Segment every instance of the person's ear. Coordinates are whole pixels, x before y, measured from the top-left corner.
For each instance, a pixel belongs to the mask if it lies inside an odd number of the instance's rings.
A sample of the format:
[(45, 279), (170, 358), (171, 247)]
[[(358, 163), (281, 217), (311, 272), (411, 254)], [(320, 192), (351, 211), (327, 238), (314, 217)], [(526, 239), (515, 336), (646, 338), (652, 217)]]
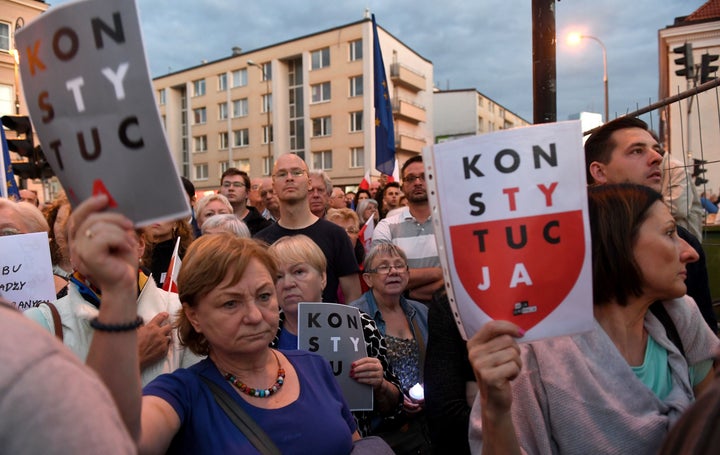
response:
[(325, 271), (323, 271), (322, 274), (322, 281), (321, 279), (322, 289), (324, 290), (326, 286), (327, 282), (327, 275)]
[(197, 316), (197, 311), (196, 307), (192, 307), (186, 303), (182, 303), (182, 307), (186, 317), (197, 333), (202, 333), (202, 332)]
[(589, 165), (589, 171), (591, 176), (592, 176), (595, 183), (603, 184), (607, 183), (608, 179), (606, 171), (606, 166), (602, 163), (594, 161)]
[(363, 279), (366, 284), (369, 288), (372, 288), (372, 283), (371, 278), (369, 273), (363, 273), (362, 276)]

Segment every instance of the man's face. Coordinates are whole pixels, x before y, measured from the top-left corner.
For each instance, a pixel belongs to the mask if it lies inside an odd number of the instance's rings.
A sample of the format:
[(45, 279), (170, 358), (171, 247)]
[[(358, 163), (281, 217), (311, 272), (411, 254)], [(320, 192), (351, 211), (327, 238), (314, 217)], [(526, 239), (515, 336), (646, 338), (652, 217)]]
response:
[(271, 211), (277, 211), (279, 208), (279, 201), (273, 187), (273, 183), (271, 178), (264, 178), (262, 181), (262, 186), (261, 193), (266, 208)]
[(342, 208), (346, 208), (347, 206), (345, 202), (345, 195), (341, 188), (334, 188), (331, 195), (329, 202), (330, 207), (338, 209)]
[(310, 188), (309, 203), (311, 211), (317, 216), (323, 216), (327, 206), (329, 198), (327, 194), (327, 189), (324, 181), (320, 176), (314, 175), (310, 177)]
[(383, 203), (384, 207), (388, 209), (392, 209), (398, 207), (399, 203), (399, 199), (401, 194), (400, 189), (395, 187), (387, 187), (384, 193), (384, 198)]
[(373, 198), (374, 199), (380, 187), (381, 183), (378, 181), (374, 182), (371, 182), (369, 186), (369, 191), (372, 199)]
[(233, 206), (246, 202), (247, 198), (247, 188), (246, 190), (243, 177), (239, 175), (228, 175), (221, 182), (220, 194), (225, 196)]
[(293, 154), (287, 154), (282, 156), (276, 161), (273, 173), (273, 187), (275, 194), (281, 202), (303, 201), (307, 199), (310, 185), (306, 163), (301, 158)]
[(37, 207), (39, 204), (38, 198), (36, 193), (30, 190), (24, 189), (23, 189), (19, 191), (20, 199), (22, 201), (28, 202), (32, 204)]
[(263, 205), (261, 193), (262, 185), (262, 178), (252, 178), (251, 181), (251, 187), (248, 193), (248, 199), (252, 204), (253, 206), (258, 207)]
[(632, 183), (647, 186), (659, 192), (661, 188), (662, 173), (661, 173), (662, 149), (649, 132), (640, 128), (626, 128), (614, 132), (610, 139), (615, 145), (611, 152), (610, 159), (607, 164), (596, 162), (590, 163), (590, 172), (597, 183), (603, 184)]
[(424, 165), (422, 162), (414, 162), (407, 166), (404, 171), (402, 188), (405, 195), (410, 203), (423, 203), (428, 201), (426, 182), (425, 180)]

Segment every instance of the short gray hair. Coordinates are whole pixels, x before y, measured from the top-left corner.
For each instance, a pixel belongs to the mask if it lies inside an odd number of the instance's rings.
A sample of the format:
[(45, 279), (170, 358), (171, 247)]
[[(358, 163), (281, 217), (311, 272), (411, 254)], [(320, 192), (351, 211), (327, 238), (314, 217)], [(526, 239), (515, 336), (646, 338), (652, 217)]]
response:
[(206, 219), (201, 228), (204, 235), (208, 229), (219, 229), (225, 232), (228, 232), (242, 238), (250, 238), (251, 234), (247, 225), (234, 214), (217, 214)]
[(373, 246), (367, 254), (363, 264), (363, 270), (371, 270), (374, 261), (379, 255), (397, 256), (402, 258), (407, 264), (407, 257), (404, 251), (398, 246), (389, 242), (380, 242)]
[(322, 178), (325, 184), (327, 196), (332, 196), (333, 187), (331, 179), (327, 175), (323, 170), (313, 169), (308, 172), (309, 178), (314, 176)]

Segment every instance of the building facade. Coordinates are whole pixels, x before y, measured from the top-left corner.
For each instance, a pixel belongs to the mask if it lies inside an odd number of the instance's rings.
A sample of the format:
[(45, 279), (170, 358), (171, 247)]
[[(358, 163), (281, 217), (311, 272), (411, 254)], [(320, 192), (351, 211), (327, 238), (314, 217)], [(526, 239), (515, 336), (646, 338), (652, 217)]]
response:
[(436, 91), (433, 96), (433, 109), (435, 132), (434, 142), (439, 143), (468, 136), (477, 135), (510, 128), (529, 125), (529, 122), (481, 93), (475, 89), (462, 89), (456, 90)]
[[(366, 18), (360, 21), (247, 52), (235, 48), (229, 57), (155, 78), (153, 82), (160, 112), (179, 173), (191, 179), (199, 191), (217, 189), (221, 173), (231, 165), (246, 171), (252, 176), (270, 175), (274, 160), (283, 153), (293, 152), (303, 157), (311, 169), (324, 169), (336, 186), (351, 187), (359, 183), (367, 168), (374, 169), (373, 47), (372, 21)], [(396, 149), (399, 161), (418, 153), (433, 140), (432, 93), (433, 65), (378, 25), (378, 32), (393, 105)]]
[[(706, 166), (707, 172), (702, 176), (709, 181), (705, 186), (698, 187), (698, 192), (717, 193), (720, 186), (720, 108), (718, 102), (718, 88), (708, 90), (690, 98), (673, 103), (661, 111), (661, 124), (660, 133), (667, 149), (673, 157), (691, 167), (694, 159), (702, 159), (709, 162)], [(659, 31), (659, 98), (664, 99), (678, 94), (701, 83), (700, 77), (695, 81), (690, 81), (684, 76), (675, 74), (684, 67), (674, 61), (684, 56), (673, 51), (689, 42), (692, 47), (693, 61), (696, 75), (700, 73), (703, 54), (720, 55), (720, 0), (710, 0), (688, 16), (677, 18), (673, 24)], [(720, 62), (716, 60), (710, 64), (717, 66)], [(714, 72), (708, 76), (717, 77), (718, 73)]]
[[(44, 1), (34, 0), (0, 0), (0, 116), (9, 115), (29, 115), (23, 92), (17, 66), (14, 39), (14, 33), (50, 7)], [(21, 182), (28, 188), (37, 191), (41, 202), (52, 199), (53, 194), (59, 191), (59, 185), (56, 179), (53, 179), (53, 183), (49, 186), (44, 185), (40, 180)], [(21, 156), (11, 153), (11, 161), (21, 160)], [(13, 133), (8, 131), (8, 139), (13, 139)], [(34, 143), (38, 143), (37, 136)]]

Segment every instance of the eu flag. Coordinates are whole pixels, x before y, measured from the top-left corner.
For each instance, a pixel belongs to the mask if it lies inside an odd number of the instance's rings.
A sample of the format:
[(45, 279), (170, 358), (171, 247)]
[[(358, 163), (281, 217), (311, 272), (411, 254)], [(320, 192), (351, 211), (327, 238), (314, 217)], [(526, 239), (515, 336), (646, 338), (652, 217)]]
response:
[(395, 164), (395, 145), (394, 130), (392, 112), (385, 69), (379, 42), (378, 38), (377, 27), (374, 14), (372, 15), (373, 31), (374, 65), (374, 82), (375, 134), (375, 155), (376, 169), (382, 173), (389, 175), (393, 175)]
[(20, 200), (19, 191), (15, 179), (9, 154), (9, 152), (4, 129), (0, 124), (0, 140), (2, 148), (2, 162), (4, 174), (3, 176), (5, 181), (1, 192), (3, 197), (15, 198), (16, 200)]

